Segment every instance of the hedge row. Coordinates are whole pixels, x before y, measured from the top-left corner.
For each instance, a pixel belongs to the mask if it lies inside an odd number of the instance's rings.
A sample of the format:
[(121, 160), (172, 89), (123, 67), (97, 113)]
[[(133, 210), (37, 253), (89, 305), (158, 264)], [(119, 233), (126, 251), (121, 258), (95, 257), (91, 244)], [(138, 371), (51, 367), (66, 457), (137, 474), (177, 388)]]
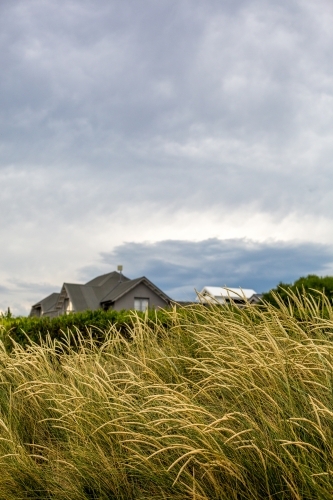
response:
[(149, 322), (156, 323), (156, 319), (166, 327), (168, 323), (168, 316), (165, 311), (161, 310), (157, 311), (152, 310), (146, 313), (137, 312), (127, 310), (117, 311), (114, 310), (104, 311), (101, 309), (94, 311), (89, 311), (68, 314), (59, 316), (54, 318), (21, 317), (13, 318), (4, 317), (0, 319), (0, 329), (2, 339), (6, 348), (10, 350), (15, 342), (25, 347), (30, 341), (38, 343), (49, 335), (51, 339), (60, 339), (70, 332), (75, 333), (78, 331), (84, 336), (92, 335), (95, 340), (102, 341), (106, 331), (113, 325), (116, 325), (118, 331), (125, 336), (129, 335), (129, 329), (132, 325), (135, 314), (142, 318), (147, 314)]

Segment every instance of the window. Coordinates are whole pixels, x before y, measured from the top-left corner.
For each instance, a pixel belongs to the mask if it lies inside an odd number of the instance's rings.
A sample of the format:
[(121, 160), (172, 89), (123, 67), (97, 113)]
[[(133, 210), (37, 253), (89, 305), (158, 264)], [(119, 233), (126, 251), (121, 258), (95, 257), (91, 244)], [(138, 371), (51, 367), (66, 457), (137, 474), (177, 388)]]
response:
[(144, 311), (148, 309), (149, 305), (149, 298), (134, 298), (134, 309), (138, 311)]

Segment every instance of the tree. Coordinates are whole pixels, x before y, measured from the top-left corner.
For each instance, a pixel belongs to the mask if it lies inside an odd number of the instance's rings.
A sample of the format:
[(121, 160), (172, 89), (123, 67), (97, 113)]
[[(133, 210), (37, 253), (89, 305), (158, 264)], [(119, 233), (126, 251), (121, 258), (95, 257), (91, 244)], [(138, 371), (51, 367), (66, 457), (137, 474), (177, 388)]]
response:
[(279, 296), (287, 305), (290, 291), (299, 294), (303, 294), (304, 292), (317, 298), (320, 296), (320, 292), (324, 293), (332, 304), (333, 300), (333, 276), (320, 277), (316, 275), (309, 275), (306, 277), (301, 277), (292, 284), (288, 284), (280, 282), (277, 287), (271, 290), (267, 293), (263, 294), (263, 300), (270, 303), (277, 305), (277, 303), (274, 297), (274, 293), (279, 295)]

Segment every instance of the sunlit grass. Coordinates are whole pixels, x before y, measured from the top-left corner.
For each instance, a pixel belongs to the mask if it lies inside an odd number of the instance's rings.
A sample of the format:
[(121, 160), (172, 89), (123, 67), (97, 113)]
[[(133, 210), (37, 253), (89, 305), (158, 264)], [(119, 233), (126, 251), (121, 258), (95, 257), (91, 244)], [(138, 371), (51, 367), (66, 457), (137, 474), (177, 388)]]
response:
[(1, 377), (0, 452), (0, 498), (6, 500), (31, 498), (56, 499), (193, 499), (332, 499), (333, 483), (333, 317), (332, 306), (325, 300), (293, 296), (290, 307), (280, 304), (279, 308), (249, 306), (245, 308), (193, 306), (170, 311), (170, 328), (137, 318), (132, 329), (132, 339), (124, 339), (113, 326), (105, 335), (105, 343), (99, 344), (78, 334), (75, 347), (70, 339), (61, 343), (49, 340), (41, 345), (33, 344), (27, 350), (17, 345), (9, 355), (3, 348), (0, 354)]

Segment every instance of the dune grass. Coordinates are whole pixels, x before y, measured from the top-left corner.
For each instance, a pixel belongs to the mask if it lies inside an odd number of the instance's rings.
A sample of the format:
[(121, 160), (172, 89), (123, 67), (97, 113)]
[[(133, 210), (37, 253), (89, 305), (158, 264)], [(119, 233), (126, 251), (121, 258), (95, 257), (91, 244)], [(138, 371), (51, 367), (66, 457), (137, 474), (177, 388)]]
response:
[(293, 296), (289, 305), (244, 308), (192, 306), (169, 311), (169, 328), (138, 317), (134, 320), (130, 339), (123, 338), (112, 325), (105, 333), (104, 343), (98, 343), (77, 333), (75, 346), (72, 339), (58, 341), (50, 340), (24, 348), (17, 344), (9, 354), (3, 346), (0, 355), (1, 378), (0, 451), (0, 500), (37, 499), (75, 500), (90, 499), (186, 499), (197, 500), (226, 499), (332, 499), (333, 480), (333, 309), (324, 297)]

